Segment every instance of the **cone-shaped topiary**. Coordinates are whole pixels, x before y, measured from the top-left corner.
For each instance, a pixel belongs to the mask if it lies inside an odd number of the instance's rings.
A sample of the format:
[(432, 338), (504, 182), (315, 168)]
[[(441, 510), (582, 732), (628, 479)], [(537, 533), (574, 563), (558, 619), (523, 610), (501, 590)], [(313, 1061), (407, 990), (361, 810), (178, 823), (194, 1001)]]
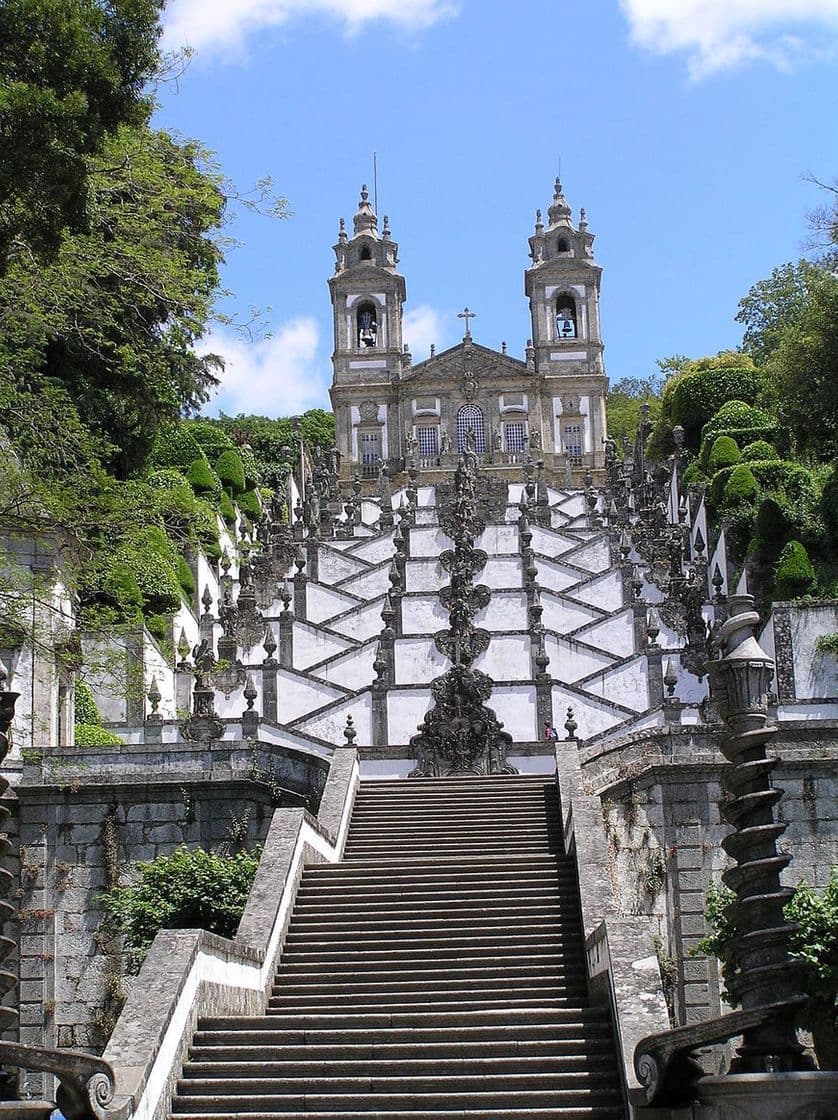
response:
[(228, 526), (235, 525), (237, 514), (233, 502), (229, 495), (225, 491), (222, 495), (220, 500), (219, 509), (220, 515)]
[(189, 466), (186, 476), (187, 480), (197, 494), (219, 494), (222, 487), (220, 478), (210, 465), (205, 456), (195, 459)]
[(735, 440), (728, 436), (719, 436), (713, 443), (709, 459), (709, 467), (711, 472), (737, 464), (741, 457), (740, 452)]
[(724, 492), (724, 505), (733, 506), (754, 501), (759, 493), (759, 486), (750, 468), (745, 464), (740, 464), (734, 467), (727, 481)]
[(234, 495), (240, 494), (246, 489), (245, 472), (241, 457), (236, 449), (228, 449), (221, 454), (216, 463), (216, 472), (225, 488)]
[(758, 537), (764, 541), (776, 544), (784, 539), (788, 534), (790, 527), (789, 519), (784, 508), (777, 496), (769, 495), (763, 499), (758, 510), (756, 522), (756, 530)]
[(780, 555), (775, 572), (774, 598), (782, 600), (795, 599), (810, 593), (815, 587), (815, 572), (804, 545), (799, 540), (791, 540), (784, 547)]
[(256, 521), (261, 517), (262, 511), (261, 505), (258, 494), (252, 490), (248, 490), (238, 496), (237, 501), (240, 511), (248, 516), (252, 521)]
[(777, 452), (773, 445), (765, 440), (756, 440), (743, 447), (741, 454), (741, 459), (748, 462), (759, 461), (777, 460), (779, 457)]

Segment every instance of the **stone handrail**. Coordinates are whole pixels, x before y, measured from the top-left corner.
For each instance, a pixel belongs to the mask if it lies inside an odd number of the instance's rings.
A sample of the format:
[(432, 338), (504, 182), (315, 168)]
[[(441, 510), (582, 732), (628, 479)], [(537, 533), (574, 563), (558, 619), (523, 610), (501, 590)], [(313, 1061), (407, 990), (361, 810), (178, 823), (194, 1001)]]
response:
[(633, 1061), (635, 1047), (642, 1038), (670, 1026), (657, 961), (647, 920), (641, 917), (619, 915), (615, 906), (610, 864), (600, 799), (584, 791), (577, 741), (570, 740), (556, 743), (557, 776), (565, 846), (568, 854), (576, 854), (590, 994), (595, 1002), (610, 1004), (612, 1013), (627, 1096), (639, 1087)]
[(277, 809), (271, 821), (257, 873), (235, 939), (227, 939), (201, 930), (165, 930), (158, 932), (115, 1027), (103, 1057), (114, 1069), (114, 1080), (95, 1074), (89, 1083), (91, 1102), (97, 1120), (162, 1120), (168, 1115), (171, 1098), (199, 1017), (264, 1013), (269, 991), (290, 918), (299, 879), (306, 864), (337, 861), (341, 858), (359, 778), (357, 751), (346, 748), (335, 750), (316, 820), (302, 809)]

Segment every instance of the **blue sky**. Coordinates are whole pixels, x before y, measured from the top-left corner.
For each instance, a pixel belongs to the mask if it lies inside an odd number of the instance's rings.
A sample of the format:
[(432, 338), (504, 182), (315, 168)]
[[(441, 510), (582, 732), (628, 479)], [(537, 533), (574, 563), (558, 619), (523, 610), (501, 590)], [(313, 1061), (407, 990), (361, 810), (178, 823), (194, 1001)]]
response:
[(736, 301), (774, 266), (801, 255), (807, 236), (806, 211), (825, 200), (805, 174), (832, 182), (836, 174), (838, 0), (525, 0), (517, 5), (480, 0), (169, 0), (166, 43), (193, 47), (194, 59), (180, 80), (161, 89), (157, 124), (200, 139), (216, 152), (226, 175), (243, 190), (268, 173), (293, 212), (284, 222), (242, 213), (231, 230), (243, 243), (228, 254), (222, 310), (247, 322), (252, 307), (266, 308), (270, 335), (255, 338), (218, 326), (207, 344), (228, 359), (221, 390), (208, 410), (285, 415), (327, 403), (332, 335), (328, 288), (339, 216), (352, 219), (361, 183), (371, 179), (372, 152), (378, 152), (379, 214), (388, 213), (407, 283), (406, 334), (416, 361), (462, 337), (457, 313), (466, 303), (479, 313), (471, 328), (476, 341), (521, 356), (530, 330), (522, 277), (536, 207), (547, 208), (558, 170), (573, 211), (585, 206), (603, 276), (602, 306), (606, 369), (612, 380), (654, 372), (656, 359), (676, 352), (696, 356), (739, 344)]

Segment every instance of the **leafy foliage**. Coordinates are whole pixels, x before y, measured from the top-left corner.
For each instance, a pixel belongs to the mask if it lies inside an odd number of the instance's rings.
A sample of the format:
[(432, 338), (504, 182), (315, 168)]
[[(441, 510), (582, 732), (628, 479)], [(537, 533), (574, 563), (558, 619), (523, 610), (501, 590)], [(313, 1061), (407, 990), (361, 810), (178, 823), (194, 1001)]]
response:
[(158, 930), (200, 928), (228, 937), (233, 937), (243, 912), (258, 865), (261, 849), (226, 854), (182, 847), (171, 854), (135, 864), (135, 881), (131, 885), (114, 887), (101, 897), (109, 926), (122, 934), (125, 953), (131, 971), (138, 971)]
[(756, 461), (760, 461), (775, 460), (779, 458), (776, 449), (772, 444), (765, 440), (759, 439), (747, 444), (742, 450), (741, 455), (742, 460), (747, 462)]
[[(259, 482), (274, 490), (281, 488), (289, 469), (298, 462), (300, 434), (308, 447), (327, 450), (333, 446), (335, 439), (334, 418), (331, 413), (321, 409), (312, 409), (302, 414), (299, 420), (299, 435), (291, 418), (271, 419), (267, 417), (241, 414), (233, 417), (223, 415), (212, 422), (217, 424), (236, 442), (245, 467), (247, 487), (251, 488)], [(254, 457), (249, 461), (248, 451)]]
[(725, 506), (734, 506), (741, 503), (752, 502), (758, 497), (759, 489), (756, 479), (750, 468), (747, 464), (739, 464), (733, 468), (725, 486), (724, 494)]
[(219, 495), (222, 487), (222, 481), (207, 461), (206, 457), (202, 456), (191, 463), (186, 473), (186, 480), (197, 494)]
[(101, 717), (90, 686), (82, 680), (77, 680), (75, 684), (75, 724), (74, 733), (75, 745), (81, 747), (93, 747), (122, 745), (123, 739), (103, 727)]
[(102, 747), (123, 745), (123, 740), (117, 735), (102, 726), (84, 723), (77, 723), (74, 731), (75, 745), (79, 747)]
[(633, 442), (638, 431), (642, 415), (641, 410), (644, 402), (650, 405), (650, 420), (653, 424), (657, 422), (661, 409), (660, 395), (663, 383), (662, 376), (653, 376), (645, 379), (635, 378), (625, 378), (618, 381), (609, 389), (606, 406), (607, 429), (609, 436), (620, 443), (625, 439)]
[(739, 462), (741, 455), (735, 440), (728, 436), (720, 436), (713, 442), (710, 454), (709, 465), (711, 471), (715, 471), (725, 467), (732, 466)]
[[(799, 883), (784, 910), (785, 918), (798, 926), (790, 940), (790, 953), (801, 965), (802, 989), (810, 998), (803, 1011), (802, 1025), (811, 1031), (819, 1064), (822, 1069), (838, 1069), (838, 1031), (836, 1027), (836, 1000), (838, 996), (838, 870), (833, 868), (828, 884), (820, 893), (804, 881)], [(724, 999), (735, 1005), (729, 990), (734, 963), (731, 952), (736, 931), (730, 921), (728, 908), (735, 900), (734, 892), (727, 887), (711, 884), (707, 892), (705, 916), (709, 931), (699, 942), (697, 951), (714, 957), (720, 961), (725, 984)]]
[(29, 248), (42, 257), (55, 255), (65, 230), (84, 231), (89, 219), (91, 160), (123, 124), (144, 125), (151, 107), (144, 87), (159, 65), (159, 16), (164, 0), (5, 0), (0, 7), (0, 169), (0, 274), (11, 254), (20, 259)]
[(233, 496), (241, 494), (245, 489), (245, 473), (241, 457), (235, 449), (231, 448), (222, 452), (216, 463), (216, 472), (222, 484)]
[(75, 712), (75, 723), (101, 725), (101, 717), (91, 688), (84, 680), (76, 680), (74, 690)]
[(784, 547), (780, 555), (775, 574), (775, 594), (778, 599), (791, 600), (805, 595), (813, 590), (815, 583), (815, 572), (808, 554), (803, 544), (797, 540), (791, 540)]

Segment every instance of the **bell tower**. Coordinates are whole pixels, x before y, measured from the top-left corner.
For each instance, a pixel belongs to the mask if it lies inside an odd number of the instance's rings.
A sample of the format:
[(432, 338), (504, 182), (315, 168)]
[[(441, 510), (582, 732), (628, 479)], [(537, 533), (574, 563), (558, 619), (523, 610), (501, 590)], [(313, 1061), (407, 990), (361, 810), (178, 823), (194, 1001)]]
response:
[(364, 185), (353, 221), (353, 233), (350, 237), (341, 218), (338, 241), (333, 247), (336, 256), (335, 273), (329, 280), (334, 325), (333, 380), (330, 394), (335, 415), (337, 443), (349, 475), (359, 471), (363, 476), (373, 477), (379, 461), (398, 455), (398, 385), (406, 358), (403, 350), (402, 323), (406, 291), (404, 278), (397, 270), (399, 245), (392, 239), (387, 216), (379, 234), (378, 219)]
[(543, 380), (543, 400), (552, 401), (552, 440), (555, 453), (567, 456), (572, 468), (601, 468), (604, 463), (603, 439), (606, 435), (605, 402), (608, 382), (604, 371), (600, 316), (601, 269), (593, 257), (593, 235), (589, 233), (584, 209), (580, 211), (578, 226), (572, 222), (572, 211), (556, 178), (546, 229), (539, 209), (533, 235), (529, 238), (531, 265), (525, 272), (525, 293), (529, 297), (536, 375)]

